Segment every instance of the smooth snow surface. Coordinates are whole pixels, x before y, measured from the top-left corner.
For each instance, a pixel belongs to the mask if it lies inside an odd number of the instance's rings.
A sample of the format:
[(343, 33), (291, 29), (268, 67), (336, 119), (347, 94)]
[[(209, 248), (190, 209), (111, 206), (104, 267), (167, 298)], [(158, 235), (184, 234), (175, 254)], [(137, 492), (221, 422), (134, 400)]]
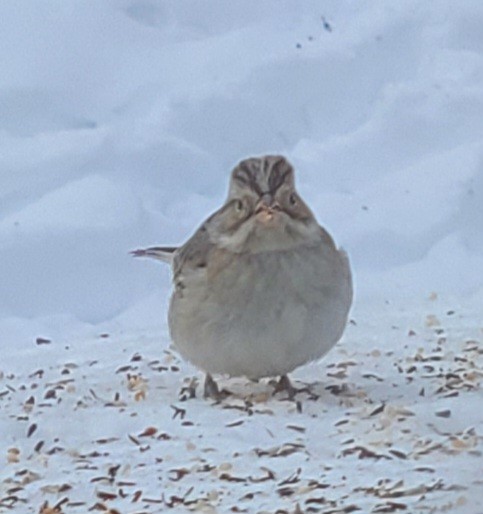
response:
[[(248, 0), (153, 0), (53, 1), (3, 0), (0, 7), (0, 509), (37, 514), (45, 501), (65, 514), (83, 512), (99, 503), (125, 514), (198, 510), (204, 512), (351, 512), (351, 505), (365, 511), (483, 514), (482, 400), (483, 208), (483, 3), (479, 0), (450, 1)], [(132, 260), (128, 251), (145, 245), (182, 243), (224, 199), (230, 170), (242, 157), (281, 152), (295, 164), (299, 190), (321, 221), (350, 255), (356, 281), (354, 320), (340, 345), (321, 363), (297, 371), (296, 380), (313, 385), (314, 393), (301, 393), (302, 414), (281, 396), (270, 398), (270, 385), (226, 380), (221, 383), (235, 395), (217, 406), (198, 398), (181, 402), (183, 383), (201, 375), (170, 353), (165, 314), (170, 286), (169, 269), (157, 263)], [(174, 417), (171, 404), (187, 411)]]

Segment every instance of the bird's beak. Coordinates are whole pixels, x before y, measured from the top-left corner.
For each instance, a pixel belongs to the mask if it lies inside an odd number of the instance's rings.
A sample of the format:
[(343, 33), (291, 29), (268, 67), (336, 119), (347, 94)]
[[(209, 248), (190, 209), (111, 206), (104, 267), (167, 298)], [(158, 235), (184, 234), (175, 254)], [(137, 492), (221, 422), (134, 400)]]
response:
[(279, 205), (274, 199), (272, 195), (266, 192), (261, 198), (256, 206), (255, 211), (257, 220), (265, 224), (269, 224), (273, 222), (278, 216), (278, 215), (281, 210)]

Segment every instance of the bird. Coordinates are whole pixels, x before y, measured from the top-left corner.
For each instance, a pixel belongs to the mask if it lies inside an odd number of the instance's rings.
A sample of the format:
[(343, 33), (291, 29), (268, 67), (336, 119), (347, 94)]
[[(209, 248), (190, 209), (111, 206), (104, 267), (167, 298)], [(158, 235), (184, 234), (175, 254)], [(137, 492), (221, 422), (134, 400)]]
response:
[(231, 172), (227, 199), (219, 209), (206, 219), (190, 238), (182, 246), (156, 246), (132, 251), (133, 256), (154, 258), (172, 265), (173, 289), (168, 312), (168, 323), (171, 339), (180, 355), (205, 373), (204, 396), (219, 399), (221, 394), (213, 375), (243, 376), (256, 381), (265, 377), (280, 377), (275, 391), (286, 390), (292, 400), (296, 391), (287, 375), (295, 369), (323, 357), (340, 339), (346, 326), (353, 297), (352, 272), (346, 252), (336, 246), (332, 237), (317, 221), (314, 215), (295, 188), (294, 168), (283, 155), (266, 155), (246, 158), (238, 163)]

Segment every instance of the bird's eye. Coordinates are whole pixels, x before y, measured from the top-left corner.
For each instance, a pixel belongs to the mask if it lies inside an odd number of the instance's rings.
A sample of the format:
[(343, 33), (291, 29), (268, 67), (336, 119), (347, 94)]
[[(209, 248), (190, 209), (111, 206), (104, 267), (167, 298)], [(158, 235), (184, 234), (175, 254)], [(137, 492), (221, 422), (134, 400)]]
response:
[(244, 209), (244, 204), (242, 200), (237, 199), (236, 201), (235, 199), (235, 208), (238, 213), (241, 213)]
[(292, 193), (289, 197), (289, 199), (290, 205), (295, 206), (297, 202), (297, 198), (295, 193)]

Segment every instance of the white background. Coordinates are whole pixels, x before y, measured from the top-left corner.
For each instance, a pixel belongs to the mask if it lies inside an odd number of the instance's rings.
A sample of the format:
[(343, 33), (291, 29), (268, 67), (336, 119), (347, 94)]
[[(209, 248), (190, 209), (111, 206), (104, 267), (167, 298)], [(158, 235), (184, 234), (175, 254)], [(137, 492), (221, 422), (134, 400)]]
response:
[[(159, 294), (158, 301), (167, 294), (169, 274), (153, 264), (133, 262), (127, 252), (144, 244), (181, 244), (224, 199), (230, 171), (240, 158), (272, 152), (285, 154), (296, 166), (299, 189), (319, 218), (351, 256), (359, 298), (426, 295), (433, 291), (468, 295), (483, 286), (483, 33), (480, 29), (483, 9), (479, 1), (452, 2), (289, 2), (180, 2), (133, 1), (35, 2), (14, 0), (1, 4), (0, 156), (0, 319), (66, 316), (91, 324), (113, 319), (151, 295)], [(328, 20), (333, 31), (325, 30), (321, 16)]]

